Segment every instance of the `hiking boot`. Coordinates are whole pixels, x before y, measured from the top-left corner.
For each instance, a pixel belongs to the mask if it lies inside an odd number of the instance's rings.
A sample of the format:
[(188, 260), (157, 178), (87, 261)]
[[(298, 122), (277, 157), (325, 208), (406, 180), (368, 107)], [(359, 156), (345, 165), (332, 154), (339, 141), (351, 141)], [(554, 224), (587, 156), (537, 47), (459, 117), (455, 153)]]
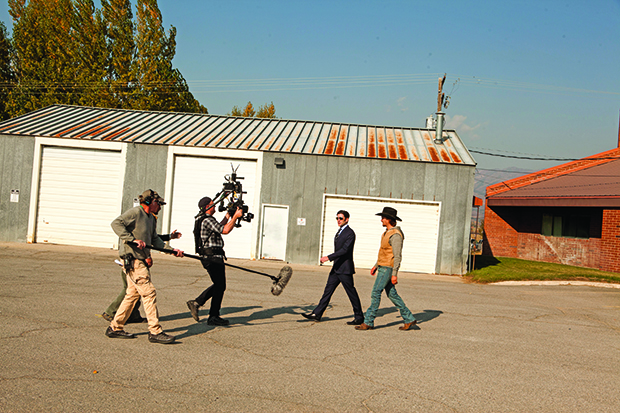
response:
[(112, 327), (108, 327), (105, 333), (106, 336), (110, 338), (114, 338), (131, 339), (136, 338), (136, 335), (134, 334), (129, 333), (123, 330), (113, 330)]
[(210, 325), (221, 326), (225, 326), (229, 325), (229, 321), (218, 316), (212, 316), (214, 317), (209, 317), (207, 323)]
[(106, 321), (110, 322), (112, 321), (114, 317), (104, 312), (104, 313), (101, 314), (101, 317), (105, 319)]
[(195, 320), (195, 321), (199, 322), (199, 307), (198, 303), (194, 300), (190, 300), (186, 302), (192, 316)]
[(148, 339), (151, 343), (168, 344), (169, 344), (174, 342), (176, 338), (163, 332), (160, 333), (156, 335), (154, 335), (150, 333), (149, 332)]

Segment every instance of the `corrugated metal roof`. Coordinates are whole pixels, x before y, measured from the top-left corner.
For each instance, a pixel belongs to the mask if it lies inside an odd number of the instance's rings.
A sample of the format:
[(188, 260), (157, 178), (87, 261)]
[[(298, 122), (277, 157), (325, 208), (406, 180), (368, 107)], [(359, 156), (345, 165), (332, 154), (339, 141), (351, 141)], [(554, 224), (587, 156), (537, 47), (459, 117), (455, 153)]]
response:
[(434, 130), (410, 128), (274, 119), (246, 118), (201, 114), (165, 112), (155, 112), (58, 105), (53, 105), (0, 123), (0, 134), (5, 134), (92, 140), (101, 140), (156, 144), (298, 153), (365, 158), (371, 158), (471, 165), (475, 165), (475, 161), (454, 130), (444, 131), (444, 144), (434, 144)]

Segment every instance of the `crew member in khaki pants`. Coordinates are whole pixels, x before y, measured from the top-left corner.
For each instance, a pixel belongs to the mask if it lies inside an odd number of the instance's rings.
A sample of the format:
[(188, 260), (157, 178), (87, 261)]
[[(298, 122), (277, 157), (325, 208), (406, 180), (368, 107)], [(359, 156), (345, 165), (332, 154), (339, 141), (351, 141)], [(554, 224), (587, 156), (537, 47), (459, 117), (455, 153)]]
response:
[[(165, 203), (163, 199), (154, 191), (149, 189), (139, 196), (140, 205), (130, 209), (114, 220), (111, 224), (112, 228), (119, 237), (119, 255), (124, 262), (124, 271), (127, 277), (127, 287), (126, 294), (115, 316), (105, 334), (111, 338), (133, 338), (137, 336), (124, 331), (124, 327), (138, 299), (142, 298), (149, 329), (149, 341), (155, 343), (168, 344), (175, 341), (175, 337), (165, 334), (160, 326), (156, 301), (156, 290), (152, 283), (149, 268), (153, 264), (149, 249), (144, 246), (151, 245), (163, 249), (165, 245), (156, 232), (156, 215)], [(178, 257), (183, 257), (183, 251), (176, 249), (169, 249)]]

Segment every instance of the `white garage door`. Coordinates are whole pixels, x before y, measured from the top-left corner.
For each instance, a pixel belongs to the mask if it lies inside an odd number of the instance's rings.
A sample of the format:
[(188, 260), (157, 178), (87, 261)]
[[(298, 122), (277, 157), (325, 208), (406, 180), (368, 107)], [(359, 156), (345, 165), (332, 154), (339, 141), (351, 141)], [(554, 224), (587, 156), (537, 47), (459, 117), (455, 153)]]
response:
[(349, 224), (356, 234), (356, 241), (354, 249), (354, 259), (356, 268), (370, 268), (376, 263), (380, 242), (381, 235), (384, 231), (380, 221), (380, 217), (374, 214), (381, 212), (386, 205), (398, 210), (398, 217), (402, 219), (398, 224), (404, 233), (403, 256), (400, 270), (404, 271), (428, 273), (435, 273), (438, 238), (440, 204), (435, 202), (418, 202), (390, 199), (382, 199), (329, 195), (325, 195), (324, 201), (323, 230), (321, 256), (331, 254), (334, 248), (333, 239), (338, 229), (336, 218), (337, 211), (342, 209), (347, 211), (351, 214)]
[(53, 147), (43, 147), (40, 176), (36, 232), (35, 242), (110, 248), (114, 248), (118, 242), (118, 238), (109, 225), (120, 213), (121, 199), (122, 172), (121, 151), (114, 151)]
[[(182, 156), (176, 156), (174, 173), (172, 198), (170, 204), (165, 206), (171, 208), (171, 230), (176, 229), (183, 234), (182, 238), (171, 242), (172, 246), (191, 253), (195, 252), (193, 232), (195, 216), (198, 212), (198, 201), (205, 196), (213, 197), (221, 190), (225, 181), (224, 176), (232, 174), (231, 163), (237, 170), (237, 176), (245, 178), (240, 181), (246, 194), (242, 198), (249, 207), (249, 211), (258, 216), (253, 204), (256, 185), (256, 174), (257, 162), (253, 161), (221, 158)], [(253, 226), (256, 222), (256, 218), (250, 223), (242, 221), (242, 227), (236, 228), (229, 234), (223, 236), (227, 258), (251, 258)], [(214, 216), (220, 221), (224, 216), (226, 212), (220, 212), (216, 209)]]

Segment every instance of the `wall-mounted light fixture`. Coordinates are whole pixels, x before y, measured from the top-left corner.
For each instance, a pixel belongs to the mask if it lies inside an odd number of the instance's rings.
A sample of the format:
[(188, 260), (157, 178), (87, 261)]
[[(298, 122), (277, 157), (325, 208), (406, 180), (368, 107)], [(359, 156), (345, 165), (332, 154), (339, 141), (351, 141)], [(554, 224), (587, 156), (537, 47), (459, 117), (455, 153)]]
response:
[(275, 158), (274, 160), (274, 164), (276, 167), (277, 168), (284, 169), (286, 165), (285, 162), (284, 158)]

